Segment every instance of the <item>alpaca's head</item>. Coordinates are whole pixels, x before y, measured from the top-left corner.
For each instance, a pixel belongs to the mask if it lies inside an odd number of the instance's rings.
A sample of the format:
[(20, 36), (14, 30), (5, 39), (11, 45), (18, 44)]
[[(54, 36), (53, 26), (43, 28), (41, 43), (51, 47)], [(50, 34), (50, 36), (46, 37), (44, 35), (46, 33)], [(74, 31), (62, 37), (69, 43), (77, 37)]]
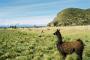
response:
[(57, 29), (55, 33), (52, 34), (56, 35), (57, 39), (58, 37), (58, 42), (61, 43), (62, 43), (62, 37), (60, 32), (59, 31), (61, 30)]
[(61, 34), (60, 33), (59, 31), (61, 30), (57, 29), (55, 33), (52, 34), (57, 35)]

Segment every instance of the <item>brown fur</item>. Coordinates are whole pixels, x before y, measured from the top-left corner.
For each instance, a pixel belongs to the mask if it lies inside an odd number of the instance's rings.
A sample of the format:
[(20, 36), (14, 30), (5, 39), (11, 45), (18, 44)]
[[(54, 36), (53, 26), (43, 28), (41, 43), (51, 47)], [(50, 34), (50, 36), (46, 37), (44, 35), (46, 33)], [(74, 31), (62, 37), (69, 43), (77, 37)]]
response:
[(59, 52), (63, 55), (64, 59), (65, 59), (68, 54), (72, 54), (74, 52), (79, 56), (79, 60), (82, 60), (82, 56), (84, 47), (84, 45), (82, 41), (83, 40), (77, 39), (76, 41), (68, 42), (64, 42), (63, 43), (61, 34), (58, 29), (57, 30), (54, 34), (55, 35), (56, 35), (58, 39), (57, 44), (57, 48)]

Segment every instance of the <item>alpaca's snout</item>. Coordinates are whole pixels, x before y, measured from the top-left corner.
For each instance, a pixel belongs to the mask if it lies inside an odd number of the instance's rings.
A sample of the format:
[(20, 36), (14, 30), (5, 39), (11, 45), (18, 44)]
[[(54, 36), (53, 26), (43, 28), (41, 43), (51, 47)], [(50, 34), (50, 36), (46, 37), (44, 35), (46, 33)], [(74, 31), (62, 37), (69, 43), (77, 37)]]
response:
[(52, 34), (55, 35), (55, 33)]

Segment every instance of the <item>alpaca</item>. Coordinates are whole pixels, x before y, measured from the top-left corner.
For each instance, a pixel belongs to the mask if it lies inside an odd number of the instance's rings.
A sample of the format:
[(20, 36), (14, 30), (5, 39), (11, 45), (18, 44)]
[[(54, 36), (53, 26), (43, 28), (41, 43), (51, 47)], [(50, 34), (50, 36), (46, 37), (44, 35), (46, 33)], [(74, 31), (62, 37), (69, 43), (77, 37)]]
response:
[(79, 60), (82, 60), (82, 56), (84, 47), (84, 42), (83, 44), (82, 40), (78, 39), (76, 41), (70, 42), (64, 42), (63, 43), (61, 34), (58, 29), (57, 30), (54, 34), (54, 36), (55, 34), (58, 39), (57, 42), (57, 48), (59, 52), (60, 53), (61, 53), (64, 59), (65, 60), (65, 59), (68, 54), (72, 54), (74, 52), (79, 56)]

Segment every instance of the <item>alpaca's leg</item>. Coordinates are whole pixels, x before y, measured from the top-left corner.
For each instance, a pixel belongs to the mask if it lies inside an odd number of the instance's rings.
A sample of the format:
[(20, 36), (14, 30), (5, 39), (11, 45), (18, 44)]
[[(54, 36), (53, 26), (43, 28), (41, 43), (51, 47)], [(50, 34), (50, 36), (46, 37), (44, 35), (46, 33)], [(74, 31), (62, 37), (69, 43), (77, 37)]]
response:
[(64, 55), (63, 56), (63, 60), (67, 59), (66, 58), (66, 54)]
[(79, 60), (82, 60), (82, 55), (77, 55), (79, 56)]
[(66, 58), (66, 56), (63, 56), (63, 60), (67, 59)]
[(65, 60), (65, 57), (63, 55), (63, 60)]
[(77, 54), (79, 58), (79, 60), (82, 60), (82, 55), (83, 51), (79, 51), (78, 53), (77, 51)]
[(81, 51), (80, 55), (79, 55), (81, 60), (82, 60), (82, 53)]

